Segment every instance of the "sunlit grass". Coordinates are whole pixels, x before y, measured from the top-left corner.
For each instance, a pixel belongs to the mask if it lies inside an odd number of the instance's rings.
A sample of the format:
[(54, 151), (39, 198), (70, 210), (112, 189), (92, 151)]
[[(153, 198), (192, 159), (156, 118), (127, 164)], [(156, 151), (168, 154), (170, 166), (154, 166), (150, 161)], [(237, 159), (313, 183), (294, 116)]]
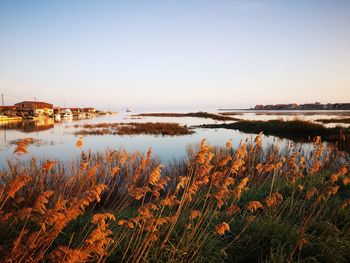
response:
[[(22, 163), (15, 160), (9, 162), (8, 168), (0, 174), (0, 254), (2, 259), (15, 262), (22, 261), (82, 262), (87, 261), (134, 262), (192, 262), (321, 261), (347, 262), (350, 256), (350, 194), (349, 155), (326, 146), (317, 137), (312, 151), (305, 153), (292, 147), (280, 149), (277, 144), (263, 150), (260, 134), (253, 143), (242, 144), (234, 150), (229, 140), (225, 147), (212, 147), (203, 140), (196, 150), (190, 149), (186, 160), (163, 166), (152, 156), (151, 149), (146, 153), (128, 153), (122, 150), (99, 153), (82, 152), (80, 158), (68, 167), (55, 160), (40, 160), (32, 159), (30, 163)], [(17, 144), (16, 154), (26, 154), (27, 141)], [(81, 147), (85, 141), (80, 137), (76, 147)]]

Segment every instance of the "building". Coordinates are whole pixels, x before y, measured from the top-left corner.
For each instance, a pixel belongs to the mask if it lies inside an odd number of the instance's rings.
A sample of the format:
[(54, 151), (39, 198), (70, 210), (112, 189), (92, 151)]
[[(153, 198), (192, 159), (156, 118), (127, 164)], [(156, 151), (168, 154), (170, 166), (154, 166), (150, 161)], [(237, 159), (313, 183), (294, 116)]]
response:
[(342, 103), (340, 107), (342, 110), (350, 110), (350, 103)]
[(82, 108), (82, 112), (87, 113), (95, 113), (96, 111), (96, 109), (94, 108), (89, 107), (91, 108)]
[(14, 106), (0, 106), (0, 115), (2, 115), (10, 117), (15, 117), (16, 115), (16, 107)]
[(61, 117), (65, 118), (66, 119), (72, 119), (73, 117), (73, 116), (72, 112), (70, 108), (61, 108)]
[(257, 110), (263, 110), (264, 109), (264, 105), (256, 105), (254, 109)]
[(273, 109), (276, 110), (284, 110), (288, 109), (288, 105), (286, 104), (277, 104), (273, 106)]
[(80, 115), (81, 111), (81, 109), (77, 107), (73, 107), (75, 108), (70, 108), (71, 112), (73, 115), (73, 116), (78, 117)]
[(91, 117), (95, 115), (96, 114), (96, 110), (97, 109), (93, 108), (89, 107), (91, 108), (82, 108), (82, 114), (83, 112), (86, 117)]
[(296, 103), (292, 103), (288, 105), (288, 109), (290, 110), (297, 109), (299, 105)]
[(54, 114), (57, 115), (55, 114), (60, 115), (61, 113), (61, 108), (59, 107), (54, 107), (53, 110)]
[(23, 102), (16, 103), (15, 106), (18, 111), (26, 113), (27, 115), (38, 116), (52, 116), (53, 114), (53, 105), (49, 103), (37, 101), (21, 101)]

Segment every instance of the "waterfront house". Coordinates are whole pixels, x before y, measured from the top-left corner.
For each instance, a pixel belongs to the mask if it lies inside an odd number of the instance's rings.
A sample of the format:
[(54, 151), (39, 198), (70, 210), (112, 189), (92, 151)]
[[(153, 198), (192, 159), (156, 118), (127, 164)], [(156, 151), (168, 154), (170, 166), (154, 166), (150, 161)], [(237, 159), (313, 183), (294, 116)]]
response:
[(0, 115), (5, 116), (12, 117), (16, 117), (16, 107), (14, 106), (0, 106)]
[(350, 110), (350, 103), (341, 103), (340, 108), (343, 110)]
[(75, 108), (70, 108), (71, 112), (72, 113), (74, 117), (78, 117), (81, 116), (82, 109), (81, 109), (77, 107), (73, 107)]
[(53, 105), (49, 103), (37, 101), (23, 101), (15, 104), (16, 109), (22, 113), (22, 115), (37, 116), (52, 116), (53, 114)]
[(256, 105), (254, 109), (257, 110), (263, 110), (264, 109), (264, 105)]
[(292, 103), (290, 104), (289, 104), (287, 108), (289, 109), (287, 110), (292, 110), (297, 109), (299, 105), (296, 103)]
[(91, 107), (87, 108), (82, 108), (82, 111), (85, 113), (91, 113), (92, 114), (96, 112), (96, 109)]
[(287, 104), (277, 104), (275, 105), (274, 106), (274, 110), (285, 110), (289, 107), (288, 106)]
[(86, 117), (90, 117), (96, 114), (96, 110), (97, 109), (93, 108), (89, 107), (91, 108), (82, 108), (82, 112), (84, 113)]
[(73, 116), (72, 112), (70, 108), (61, 108), (61, 117), (65, 119), (72, 119), (73, 117)]
[(61, 108), (59, 107), (55, 107), (54, 106), (53, 111), (55, 115), (57, 114), (60, 115), (61, 113)]

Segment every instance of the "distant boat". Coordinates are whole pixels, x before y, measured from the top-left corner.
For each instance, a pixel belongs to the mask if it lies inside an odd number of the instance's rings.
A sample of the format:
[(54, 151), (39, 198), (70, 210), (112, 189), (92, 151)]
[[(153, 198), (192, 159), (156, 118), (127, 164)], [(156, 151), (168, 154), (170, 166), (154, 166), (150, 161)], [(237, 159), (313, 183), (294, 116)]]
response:
[(61, 120), (61, 115), (59, 114), (55, 114), (54, 116), (54, 120), (59, 121)]
[(61, 117), (65, 119), (72, 119), (73, 117), (72, 113), (70, 109), (65, 109), (61, 111)]
[(127, 106), (126, 108), (126, 112), (131, 112), (131, 111)]

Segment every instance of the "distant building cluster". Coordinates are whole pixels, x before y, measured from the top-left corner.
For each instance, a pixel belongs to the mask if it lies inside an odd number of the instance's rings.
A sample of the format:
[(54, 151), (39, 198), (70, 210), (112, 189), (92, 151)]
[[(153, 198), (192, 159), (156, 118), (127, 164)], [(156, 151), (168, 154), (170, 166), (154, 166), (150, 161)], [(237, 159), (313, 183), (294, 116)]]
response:
[(266, 105), (257, 105), (252, 109), (257, 110), (350, 110), (350, 103), (337, 103), (331, 104), (333, 103), (321, 104), (320, 102), (316, 102), (314, 103), (300, 104), (300, 105), (295, 103), (287, 104)]
[(110, 113), (106, 112), (99, 111), (92, 107), (82, 108), (75, 107), (71, 108), (67, 108), (55, 107), (51, 104), (46, 102), (36, 101), (23, 101), (10, 106), (0, 106), (0, 118), (4, 120), (12, 118), (33, 119), (33, 118), (46, 117), (58, 119), (65, 118), (69, 118), (78, 117), (76, 118), (91, 117), (97, 115), (105, 115)]

